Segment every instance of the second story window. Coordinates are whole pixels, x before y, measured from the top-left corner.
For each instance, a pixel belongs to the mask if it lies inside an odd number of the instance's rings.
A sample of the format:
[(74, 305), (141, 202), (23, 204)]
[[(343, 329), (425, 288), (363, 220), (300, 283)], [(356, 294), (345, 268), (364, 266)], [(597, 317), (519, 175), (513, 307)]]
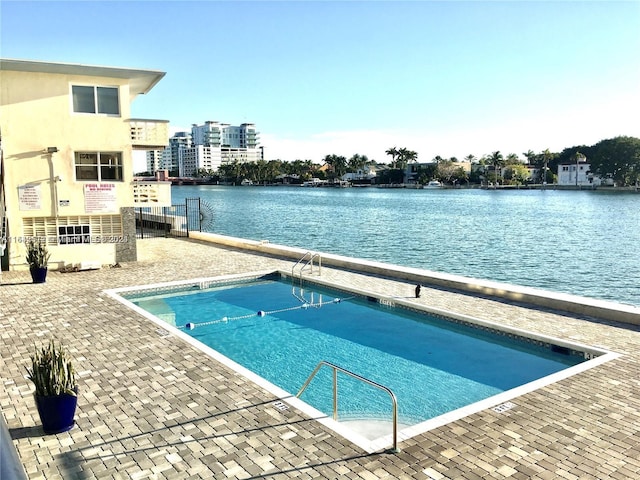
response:
[(77, 181), (123, 181), (122, 153), (118, 152), (75, 152), (75, 172)]
[(120, 115), (118, 87), (113, 87), (83, 86), (73, 85), (72, 89), (73, 111), (77, 113), (108, 114), (106, 115)]

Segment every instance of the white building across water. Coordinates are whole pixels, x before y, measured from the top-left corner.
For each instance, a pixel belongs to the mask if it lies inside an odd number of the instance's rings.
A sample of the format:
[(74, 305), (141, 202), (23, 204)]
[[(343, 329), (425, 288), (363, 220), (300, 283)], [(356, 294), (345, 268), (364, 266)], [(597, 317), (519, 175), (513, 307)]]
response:
[(613, 185), (613, 182), (609, 179), (602, 179), (591, 171), (591, 167), (590, 163), (586, 161), (586, 158), (582, 157), (574, 162), (563, 162), (558, 165), (557, 182), (558, 186), (590, 187), (597, 187), (603, 185)]
[(184, 177), (195, 176), (201, 171), (213, 172), (225, 163), (242, 162), (253, 162), (263, 159), (263, 150), (259, 146), (258, 133), (253, 123), (246, 123), (236, 126), (215, 121), (207, 121), (201, 125), (194, 124), (190, 132), (178, 132), (170, 139), (169, 144), (161, 154), (161, 161), (159, 166), (157, 160), (158, 152), (147, 152), (147, 171), (152, 172), (162, 169), (169, 170), (172, 174)]

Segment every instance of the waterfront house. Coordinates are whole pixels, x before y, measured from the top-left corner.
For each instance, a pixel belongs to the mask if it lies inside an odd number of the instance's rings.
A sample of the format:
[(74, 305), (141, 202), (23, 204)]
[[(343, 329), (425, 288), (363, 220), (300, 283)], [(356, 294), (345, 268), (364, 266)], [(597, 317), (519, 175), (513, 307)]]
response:
[(372, 165), (365, 165), (363, 168), (359, 169), (355, 172), (347, 172), (340, 178), (344, 181), (355, 183), (374, 183), (376, 176), (376, 168)]
[[(418, 184), (421, 173), (428, 172), (428, 177), (434, 176), (437, 174), (444, 174), (453, 170), (462, 169), (466, 174), (470, 174), (472, 170), (472, 164), (468, 161), (447, 161), (441, 162), (416, 162), (408, 163), (405, 168), (404, 177), (404, 183), (409, 184)], [(447, 165), (448, 168), (443, 168), (443, 165)]]
[(580, 157), (576, 162), (563, 162), (558, 165), (558, 178), (557, 182), (558, 186), (590, 187), (591, 188), (599, 186), (603, 183), (601, 178), (591, 172), (590, 165), (584, 157)]
[(136, 260), (136, 231), (134, 207), (138, 205), (158, 205), (170, 202), (170, 184), (133, 182), (133, 151), (164, 148), (168, 140), (168, 121), (131, 119), (131, 103), (139, 94), (147, 94), (166, 74), (159, 71), (7, 59), (0, 59), (0, 142), (1, 150), (0, 213), (6, 242), (2, 257), (3, 270), (27, 268), (25, 257), (25, 239), (37, 237), (45, 242), (51, 254), (49, 268), (85, 265), (98, 266)]

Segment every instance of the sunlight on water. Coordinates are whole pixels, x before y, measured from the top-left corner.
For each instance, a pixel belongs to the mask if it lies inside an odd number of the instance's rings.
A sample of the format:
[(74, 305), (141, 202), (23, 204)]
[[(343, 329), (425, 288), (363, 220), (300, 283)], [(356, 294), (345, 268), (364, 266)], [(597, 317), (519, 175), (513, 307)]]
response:
[(631, 193), (618, 194), (598, 191), (531, 191), (442, 190), (338, 189), (312, 189), (297, 187), (259, 187), (181, 186), (172, 189), (174, 203), (180, 203), (184, 197), (200, 197), (214, 208), (213, 232), (285, 245), (449, 273), (640, 305), (639, 259), (640, 255), (640, 195)]

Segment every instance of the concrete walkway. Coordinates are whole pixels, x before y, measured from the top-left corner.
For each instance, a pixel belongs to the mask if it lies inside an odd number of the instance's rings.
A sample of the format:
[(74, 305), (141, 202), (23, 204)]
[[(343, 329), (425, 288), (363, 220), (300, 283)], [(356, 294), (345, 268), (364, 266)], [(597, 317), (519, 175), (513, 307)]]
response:
[[(103, 293), (104, 289), (276, 268), (290, 270), (293, 262), (179, 239), (151, 239), (138, 242), (139, 262), (115, 268), (73, 273), (50, 272), (46, 284), (32, 285), (28, 272), (2, 272), (0, 291), (0, 408), (29, 479), (136, 479), (231, 478), (460, 479), (512, 478), (517, 479), (640, 479), (640, 328), (520, 306), (516, 304), (423, 287), (420, 303), (544, 334), (609, 349), (622, 354), (620, 358), (513, 400), (515, 407), (502, 413), (488, 409), (402, 442), (400, 454), (367, 453), (292, 407), (282, 411), (273, 404), (279, 399), (174, 336), (168, 336), (155, 325)], [(24, 377), (34, 343), (41, 344), (53, 335), (64, 341), (73, 356), (80, 375), (80, 393), (75, 427), (65, 434), (43, 435), (29, 382)], [(322, 277), (391, 296), (412, 296), (414, 285), (323, 267)]]

